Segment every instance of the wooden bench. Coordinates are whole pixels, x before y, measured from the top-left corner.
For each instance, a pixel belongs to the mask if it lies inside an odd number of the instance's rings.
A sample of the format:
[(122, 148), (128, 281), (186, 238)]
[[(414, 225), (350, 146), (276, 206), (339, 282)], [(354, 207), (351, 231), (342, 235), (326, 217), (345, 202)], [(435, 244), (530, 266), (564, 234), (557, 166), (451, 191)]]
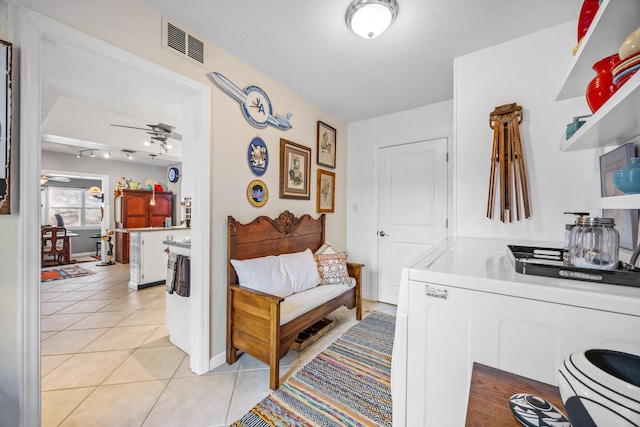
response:
[(314, 220), (309, 214), (297, 218), (287, 210), (274, 219), (264, 216), (259, 217), (247, 224), (241, 224), (231, 216), (228, 217), (227, 298), (227, 313), (226, 362), (231, 365), (236, 362), (239, 356), (238, 351), (242, 351), (269, 365), (270, 371), (270, 388), (274, 390), (279, 387), (279, 360), (287, 354), (298, 334), (342, 306), (352, 309), (356, 307), (356, 320), (362, 320), (361, 294), (361, 264), (347, 263), (348, 274), (355, 279), (356, 284), (346, 292), (299, 316), (285, 324), (280, 325), (280, 304), (286, 299), (239, 286), (236, 273), (230, 261), (231, 259), (242, 260), (304, 251), (308, 248), (315, 252), (325, 243), (325, 214)]

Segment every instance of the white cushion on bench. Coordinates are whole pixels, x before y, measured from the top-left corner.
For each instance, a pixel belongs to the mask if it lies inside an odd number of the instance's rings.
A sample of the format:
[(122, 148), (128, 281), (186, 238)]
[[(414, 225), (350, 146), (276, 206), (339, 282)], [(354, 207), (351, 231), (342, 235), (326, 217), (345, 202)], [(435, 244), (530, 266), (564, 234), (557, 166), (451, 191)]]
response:
[(336, 285), (322, 285), (297, 293), (288, 296), (280, 305), (280, 325), (283, 325), (293, 320), (303, 314), (310, 311), (319, 306), (351, 289), (355, 284), (355, 279), (351, 277), (351, 285), (340, 284)]
[(318, 267), (314, 258), (313, 254), (309, 248), (304, 251), (295, 253), (277, 255), (281, 268), (285, 273), (290, 282), (293, 293), (298, 293), (317, 286), (321, 280), (318, 271)]
[(259, 291), (282, 297), (287, 297), (293, 293), (291, 283), (286, 274), (281, 267), (278, 257), (274, 256), (263, 257), (244, 260), (230, 260), (238, 276), (240, 286)]

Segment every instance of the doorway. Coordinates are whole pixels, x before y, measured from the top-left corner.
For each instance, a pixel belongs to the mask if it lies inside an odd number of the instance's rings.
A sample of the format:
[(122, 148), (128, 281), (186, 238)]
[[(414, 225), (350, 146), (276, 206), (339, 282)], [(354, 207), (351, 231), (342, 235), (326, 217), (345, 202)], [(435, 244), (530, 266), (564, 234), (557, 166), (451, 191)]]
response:
[(444, 239), (447, 234), (447, 197), (448, 191), (447, 138), (437, 139), (378, 148), (378, 190), (377, 263), (378, 267), (377, 284), (378, 301), (397, 305), (401, 272), (406, 263)]
[(20, 6), (17, 16), (17, 34), (20, 41), (21, 96), (20, 111), (20, 138), (22, 142), (20, 157), (20, 227), (21, 249), (20, 271), (23, 308), (22, 336), (24, 361), (23, 388), (23, 420), (25, 425), (40, 425), (40, 391), (39, 270), (31, 267), (40, 254), (40, 238), (39, 233), (40, 211), (39, 207), (41, 134), (41, 100), (40, 95), (43, 67), (43, 51), (49, 42), (119, 66), (127, 72), (158, 79), (173, 87), (179, 87), (188, 97), (181, 106), (184, 116), (188, 117), (184, 124), (183, 137), (193, 142), (191, 149), (184, 153), (183, 164), (198, 173), (197, 179), (185, 180), (183, 195), (192, 198), (192, 228), (198, 230), (191, 239), (192, 248), (191, 273), (192, 278), (190, 323), (192, 327), (191, 344), (191, 370), (198, 374), (209, 371), (209, 320), (210, 268), (209, 264), (210, 232), (210, 150), (211, 96), (209, 87), (54, 21)]

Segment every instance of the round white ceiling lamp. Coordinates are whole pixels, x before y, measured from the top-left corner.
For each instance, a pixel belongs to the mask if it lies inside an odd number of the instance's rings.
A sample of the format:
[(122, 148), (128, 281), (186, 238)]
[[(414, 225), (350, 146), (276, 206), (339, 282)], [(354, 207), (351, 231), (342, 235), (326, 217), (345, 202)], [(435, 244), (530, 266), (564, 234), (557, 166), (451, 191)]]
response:
[(389, 27), (396, 17), (398, 12), (398, 4), (396, 0), (353, 0), (346, 12), (346, 23), (351, 30), (358, 35), (364, 38), (373, 38), (379, 36)]

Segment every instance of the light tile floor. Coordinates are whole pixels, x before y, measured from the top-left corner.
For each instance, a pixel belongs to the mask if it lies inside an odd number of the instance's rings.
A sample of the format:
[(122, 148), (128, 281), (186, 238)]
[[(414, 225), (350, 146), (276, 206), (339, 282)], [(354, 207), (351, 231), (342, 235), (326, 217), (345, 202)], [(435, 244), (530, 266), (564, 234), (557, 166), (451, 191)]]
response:
[[(165, 322), (165, 296), (164, 285), (137, 291), (128, 289), (129, 266), (119, 264), (100, 268), (90, 261), (76, 265), (97, 272), (93, 275), (56, 281), (41, 284), (42, 392), (42, 426), (90, 426), (94, 427), (179, 426), (191, 427), (228, 425), (238, 419), (271, 392), (268, 386), (268, 366), (245, 354), (232, 367), (224, 364), (204, 375), (194, 375), (189, 368), (189, 356), (170, 343)], [(292, 350), (281, 361), (282, 382), (302, 367), (355, 323), (355, 311), (343, 307), (330, 316), (337, 326), (316, 343), (301, 352)], [(372, 310), (395, 314), (395, 306), (364, 300), (365, 313)]]

